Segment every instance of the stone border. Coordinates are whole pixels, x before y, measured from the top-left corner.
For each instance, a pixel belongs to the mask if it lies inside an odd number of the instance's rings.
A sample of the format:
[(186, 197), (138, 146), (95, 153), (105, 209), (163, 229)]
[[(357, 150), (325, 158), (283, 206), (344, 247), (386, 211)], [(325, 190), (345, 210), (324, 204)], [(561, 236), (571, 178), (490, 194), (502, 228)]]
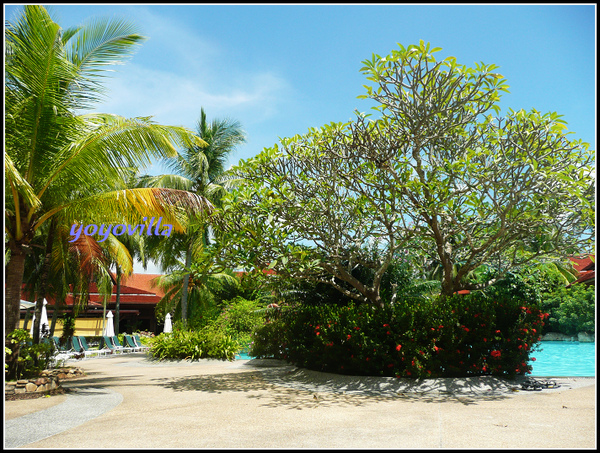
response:
[(576, 335), (569, 335), (561, 333), (553, 332), (548, 332), (542, 336), (541, 341), (555, 341), (578, 342), (583, 342), (588, 343), (595, 342), (595, 335), (591, 333), (585, 332), (580, 332)]
[(38, 393), (47, 392), (61, 388), (60, 381), (66, 379), (70, 379), (81, 376), (84, 374), (82, 370), (78, 368), (58, 368), (60, 369), (49, 370), (45, 370), (41, 372), (39, 377), (14, 381), (5, 382), (5, 396), (8, 395), (28, 393)]

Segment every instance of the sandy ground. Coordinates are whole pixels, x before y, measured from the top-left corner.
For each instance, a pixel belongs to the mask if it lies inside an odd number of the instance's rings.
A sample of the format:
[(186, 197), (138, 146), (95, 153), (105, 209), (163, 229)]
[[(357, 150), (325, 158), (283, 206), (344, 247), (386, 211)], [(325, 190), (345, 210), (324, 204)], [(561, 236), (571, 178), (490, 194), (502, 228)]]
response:
[[(103, 448), (399, 448), (596, 448), (596, 397), (595, 378), (555, 378), (561, 387), (537, 392), (522, 391), (517, 383), (488, 378), (426, 380), (418, 382), (384, 378), (342, 376), (299, 369), (277, 361), (257, 360), (229, 362), (202, 360), (198, 362), (152, 362), (141, 353), (84, 360), (75, 364), (86, 372), (86, 376), (64, 382), (69, 394), (31, 400), (5, 402), (5, 447), (98, 449)], [(38, 426), (34, 433), (27, 427)], [(61, 425), (51, 421), (62, 420)]]

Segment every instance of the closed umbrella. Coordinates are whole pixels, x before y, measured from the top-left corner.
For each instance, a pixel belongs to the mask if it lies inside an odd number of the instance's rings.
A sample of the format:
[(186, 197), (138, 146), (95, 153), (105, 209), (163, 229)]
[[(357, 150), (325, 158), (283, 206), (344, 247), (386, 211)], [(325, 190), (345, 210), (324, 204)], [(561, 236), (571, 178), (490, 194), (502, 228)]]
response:
[[(48, 320), (46, 307), (47, 301), (44, 297), (40, 321), (40, 335), (44, 335), (50, 333), (50, 328)], [(35, 321), (35, 312), (32, 319), (32, 324), (30, 330), (30, 335), (33, 336), (34, 327)]]
[(172, 332), (172, 328), (171, 315), (168, 313), (165, 318), (164, 328), (163, 332), (165, 333), (169, 333)]
[(107, 315), (106, 316), (107, 318), (105, 328), (103, 334), (103, 335), (111, 337), (115, 336), (113, 320), (113, 316), (112, 311), (109, 311)]

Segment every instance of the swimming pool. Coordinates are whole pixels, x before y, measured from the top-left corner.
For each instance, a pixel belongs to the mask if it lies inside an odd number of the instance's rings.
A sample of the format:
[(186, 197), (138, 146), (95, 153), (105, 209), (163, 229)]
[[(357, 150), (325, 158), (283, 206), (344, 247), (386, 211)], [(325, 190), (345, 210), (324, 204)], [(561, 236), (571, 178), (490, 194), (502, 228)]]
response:
[(533, 366), (531, 376), (595, 376), (595, 343), (587, 343), (560, 341), (542, 341), (529, 356), (536, 357), (536, 361), (530, 361), (529, 364)]

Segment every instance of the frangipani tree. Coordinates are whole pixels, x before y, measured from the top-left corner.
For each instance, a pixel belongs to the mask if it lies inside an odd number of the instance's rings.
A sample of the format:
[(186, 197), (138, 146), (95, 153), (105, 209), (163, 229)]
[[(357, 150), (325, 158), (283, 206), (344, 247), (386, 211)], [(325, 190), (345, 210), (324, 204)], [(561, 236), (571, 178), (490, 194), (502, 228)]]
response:
[[(433, 54), (439, 50), (422, 43), (397, 50), (385, 57), (374, 55), (361, 69), (376, 86), (367, 88), (367, 97), (377, 101), (378, 119), (359, 114), (356, 120), (343, 124), (332, 124), (286, 140), (232, 169), (243, 182), (228, 198), (223, 211), (225, 255), (247, 267), (271, 267), (279, 275), (329, 283), (357, 300), (381, 307), (380, 281), (395, 254), (404, 248), (418, 246), (422, 253), (434, 256), (442, 268), (441, 294), (449, 295), (464, 289), (477, 289), (494, 283), (494, 278), (475, 288), (466, 277), (482, 265), (495, 266), (497, 279), (511, 269), (545, 257), (561, 256), (589, 244), (594, 233), (593, 168), (594, 154), (584, 142), (568, 139), (565, 123), (558, 114), (508, 110), (507, 116), (498, 118), (500, 94), (507, 90), (506, 82), (493, 65), (478, 64), (473, 68), (458, 64), (453, 56), (437, 62)], [(372, 282), (359, 281), (350, 274), (357, 263), (375, 270)], [(375, 240), (380, 248), (380, 259), (371, 262), (363, 251)], [(336, 278), (352, 285), (350, 292), (336, 285)]]
[(201, 212), (211, 208), (210, 203), (200, 196), (184, 191), (150, 188), (122, 189), (132, 167), (146, 166), (154, 158), (176, 155), (176, 148), (204, 144), (186, 128), (159, 125), (148, 118), (123, 118), (115, 115), (95, 113), (81, 114), (100, 100), (103, 93), (101, 82), (108, 66), (124, 62), (143, 39), (129, 23), (113, 20), (98, 20), (81, 27), (63, 30), (42, 6), (26, 5), (19, 20), (7, 23), (5, 34), (6, 49), (5, 130), (5, 228), (10, 256), (6, 269), (5, 310), (5, 334), (18, 327), (20, 295), (25, 258), (34, 235), (45, 224), (49, 223), (48, 250), (52, 248), (53, 231), (61, 225), (96, 223), (141, 223), (142, 217), (163, 216), (163, 223), (172, 223), (174, 231), (185, 231), (186, 212)]

